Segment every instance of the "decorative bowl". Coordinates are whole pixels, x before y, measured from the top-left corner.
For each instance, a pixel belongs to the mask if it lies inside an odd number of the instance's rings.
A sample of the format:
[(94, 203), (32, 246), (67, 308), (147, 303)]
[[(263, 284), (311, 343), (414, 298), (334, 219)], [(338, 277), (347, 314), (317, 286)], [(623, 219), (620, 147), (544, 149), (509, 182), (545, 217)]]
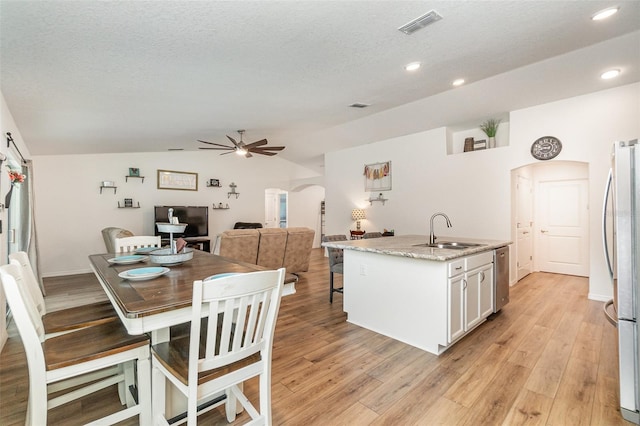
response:
[(192, 259), (193, 257), (193, 249), (189, 248), (184, 248), (182, 252), (178, 253), (171, 253), (171, 248), (165, 248), (163, 249), (155, 250), (149, 253), (148, 255), (151, 262), (156, 264), (163, 265), (175, 265), (183, 263)]
[(188, 224), (184, 223), (182, 223), (174, 224), (166, 222), (168, 223), (156, 223), (157, 228), (159, 232), (168, 233), (183, 233), (186, 228)]

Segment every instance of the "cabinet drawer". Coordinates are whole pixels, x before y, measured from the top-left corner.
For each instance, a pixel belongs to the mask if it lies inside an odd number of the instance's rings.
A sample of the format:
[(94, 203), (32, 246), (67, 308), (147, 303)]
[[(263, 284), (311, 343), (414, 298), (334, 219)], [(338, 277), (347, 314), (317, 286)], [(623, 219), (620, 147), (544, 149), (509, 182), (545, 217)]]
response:
[(448, 272), (448, 276), (451, 277), (460, 274), (464, 272), (464, 259), (461, 259), (450, 262), (448, 266), (449, 268)]
[(475, 255), (470, 256), (465, 258), (465, 270), (469, 271), (470, 270), (493, 262), (493, 250), (485, 252)]

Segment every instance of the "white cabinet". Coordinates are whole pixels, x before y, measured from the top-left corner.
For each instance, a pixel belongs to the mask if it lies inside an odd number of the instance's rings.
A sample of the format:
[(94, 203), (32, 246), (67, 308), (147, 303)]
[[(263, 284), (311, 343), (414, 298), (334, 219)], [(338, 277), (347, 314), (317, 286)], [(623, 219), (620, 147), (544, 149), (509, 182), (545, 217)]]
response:
[(449, 276), (447, 282), (448, 307), (447, 332), (448, 344), (453, 342), (479, 324), (493, 312), (493, 250), (449, 262), (448, 267)]

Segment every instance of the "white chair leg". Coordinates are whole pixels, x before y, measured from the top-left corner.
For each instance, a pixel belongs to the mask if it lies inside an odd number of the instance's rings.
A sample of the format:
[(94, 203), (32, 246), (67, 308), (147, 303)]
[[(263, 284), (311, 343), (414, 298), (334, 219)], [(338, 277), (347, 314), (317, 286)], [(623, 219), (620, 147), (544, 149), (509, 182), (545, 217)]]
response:
[(226, 398), (225, 406), (226, 418), (229, 423), (235, 421), (236, 417), (236, 412), (237, 401), (234, 391), (233, 393), (230, 388), (225, 390)]
[(135, 366), (134, 361), (129, 361), (123, 364), (124, 372), (124, 383), (125, 397), (126, 403), (128, 408), (135, 406), (136, 404), (135, 400), (130, 390), (132, 386), (136, 386), (135, 373)]
[(148, 425), (152, 424), (152, 409), (151, 411), (152, 404), (151, 397), (152, 393), (151, 384), (151, 367), (149, 358), (139, 358), (137, 362), (137, 389), (138, 403), (140, 407), (139, 422), (140, 425)]
[(164, 374), (157, 368), (153, 366), (152, 371), (152, 413), (154, 419), (152, 425), (161, 424), (162, 422), (157, 421), (156, 418), (166, 419), (166, 382)]
[(265, 420), (265, 425), (271, 425), (271, 376), (270, 372), (265, 372), (259, 376), (259, 380), (260, 394), (259, 398), (260, 406), (260, 414)]

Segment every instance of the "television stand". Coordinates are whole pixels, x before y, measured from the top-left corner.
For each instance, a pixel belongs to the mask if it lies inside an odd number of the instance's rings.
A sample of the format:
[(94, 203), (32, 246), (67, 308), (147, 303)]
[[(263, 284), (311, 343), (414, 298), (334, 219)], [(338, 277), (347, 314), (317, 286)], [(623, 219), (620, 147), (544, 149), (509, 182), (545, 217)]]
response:
[[(210, 237), (186, 237), (182, 238), (187, 242), (187, 247), (193, 248), (210, 253), (211, 252), (210, 241)], [(163, 246), (169, 244), (169, 239), (164, 237), (161, 241)]]

